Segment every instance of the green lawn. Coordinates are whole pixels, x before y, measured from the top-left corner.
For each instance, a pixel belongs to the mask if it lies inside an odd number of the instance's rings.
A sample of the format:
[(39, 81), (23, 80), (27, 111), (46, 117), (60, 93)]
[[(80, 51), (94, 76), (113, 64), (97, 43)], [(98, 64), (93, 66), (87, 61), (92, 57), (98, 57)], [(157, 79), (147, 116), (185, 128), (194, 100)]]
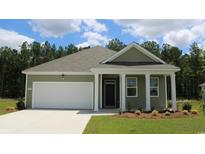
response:
[[(85, 130), (84, 131), (85, 134), (188, 134), (205, 133), (205, 117), (201, 112), (198, 116), (190, 118), (186, 118), (164, 119), (134, 119), (122, 118), (111, 116), (93, 116), (89, 122)], [(191, 101), (192, 105), (193, 105), (192, 109), (196, 109), (199, 110), (199, 101)], [(181, 104), (179, 104), (179, 108), (181, 109)]]
[(10, 111), (6, 111), (6, 108), (9, 107), (16, 107), (16, 104), (17, 100), (11, 99), (0, 99), (0, 115), (12, 112)]

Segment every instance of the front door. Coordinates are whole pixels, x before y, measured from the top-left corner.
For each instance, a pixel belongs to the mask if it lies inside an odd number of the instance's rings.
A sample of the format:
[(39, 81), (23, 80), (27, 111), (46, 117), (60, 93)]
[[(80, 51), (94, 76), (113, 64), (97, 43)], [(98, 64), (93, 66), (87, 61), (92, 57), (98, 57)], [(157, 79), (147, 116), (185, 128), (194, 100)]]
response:
[(104, 107), (107, 108), (112, 108), (116, 107), (116, 80), (105, 80), (104, 83)]

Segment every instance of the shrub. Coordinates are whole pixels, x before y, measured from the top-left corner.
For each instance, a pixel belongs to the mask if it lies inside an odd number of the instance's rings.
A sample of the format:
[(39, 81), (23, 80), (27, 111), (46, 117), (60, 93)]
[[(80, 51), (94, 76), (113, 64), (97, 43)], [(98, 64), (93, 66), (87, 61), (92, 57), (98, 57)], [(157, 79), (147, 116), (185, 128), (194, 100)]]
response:
[(15, 107), (8, 106), (6, 109), (6, 111), (14, 111), (15, 109)]
[(16, 103), (16, 107), (18, 110), (22, 110), (25, 109), (25, 105), (23, 100), (21, 100)]
[(185, 110), (190, 111), (192, 109), (192, 105), (190, 103), (186, 102), (185, 101), (182, 105), (182, 110)]
[(140, 115), (141, 113), (141, 111), (140, 110), (136, 110), (135, 113), (135, 114)]
[(127, 104), (127, 111), (130, 112), (131, 110), (131, 106), (129, 101)]
[(153, 110), (152, 113), (153, 116), (157, 116), (158, 115), (158, 111), (157, 110)]
[(187, 110), (183, 110), (183, 114), (186, 115), (188, 115), (188, 111)]
[(170, 108), (172, 107), (172, 103), (170, 102), (168, 102), (167, 107)]
[(170, 116), (172, 114), (168, 111), (166, 111), (165, 114), (165, 116)]
[(198, 114), (198, 110), (191, 110), (191, 113), (194, 114)]
[(123, 114), (122, 113), (122, 112), (121, 108), (117, 108), (119, 109), (117, 110), (119, 115)]

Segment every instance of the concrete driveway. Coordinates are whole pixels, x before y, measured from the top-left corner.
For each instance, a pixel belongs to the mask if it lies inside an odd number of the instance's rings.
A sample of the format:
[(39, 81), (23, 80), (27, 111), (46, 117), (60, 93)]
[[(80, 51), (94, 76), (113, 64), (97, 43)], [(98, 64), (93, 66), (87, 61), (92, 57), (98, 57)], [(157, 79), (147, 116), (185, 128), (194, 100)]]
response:
[(93, 115), (91, 111), (71, 110), (22, 110), (24, 111), (20, 111), (0, 116), (0, 133), (73, 133), (78, 134), (82, 133), (86, 126), (91, 116), (92, 115)]

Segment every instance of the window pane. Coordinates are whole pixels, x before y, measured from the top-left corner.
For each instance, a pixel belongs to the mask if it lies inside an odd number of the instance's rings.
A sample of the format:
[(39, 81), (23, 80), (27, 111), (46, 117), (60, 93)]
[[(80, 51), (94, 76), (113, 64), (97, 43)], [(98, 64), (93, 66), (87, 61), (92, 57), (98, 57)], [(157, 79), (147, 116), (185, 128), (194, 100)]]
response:
[(127, 87), (136, 87), (136, 79), (134, 78), (128, 78), (127, 81)]
[(136, 96), (136, 88), (127, 88), (127, 96)]
[(158, 93), (157, 88), (150, 88), (150, 95), (153, 96), (158, 96)]
[(150, 87), (157, 87), (158, 85), (157, 81), (159, 81), (155, 78), (151, 78), (150, 81)]

